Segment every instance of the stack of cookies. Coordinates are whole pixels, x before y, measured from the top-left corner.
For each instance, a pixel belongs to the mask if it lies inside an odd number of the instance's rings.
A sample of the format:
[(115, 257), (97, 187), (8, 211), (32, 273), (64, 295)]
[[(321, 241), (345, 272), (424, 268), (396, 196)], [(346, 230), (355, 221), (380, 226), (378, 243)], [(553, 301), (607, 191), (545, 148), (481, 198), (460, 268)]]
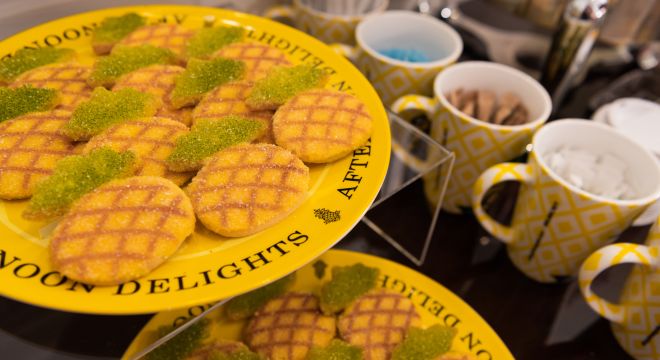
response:
[(51, 235), (50, 252), (54, 267), (73, 280), (98, 285), (112, 285), (142, 277), (167, 260), (194, 231), (196, 219), (216, 234), (230, 238), (251, 235), (275, 224), (294, 212), (304, 200), (310, 185), (309, 164), (322, 164), (340, 159), (368, 141), (372, 131), (372, 119), (365, 104), (353, 95), (323, 88), (329, 75), (315, 66), (293, 65), (286, 55), (272, 46), (246, 41), (243, 27), (222, 26), (193, 29), (173, 24), (149, 24), (149, 18), (133, 13), (105, 19), (95, 30), (90, 46), (99, 57), (91, 67), (78, 62), (73, 49), (25, 49), (0, 62), (0, 103), (0, 199), (30, 199), (23, 217), (37, 222), (63, 217)]

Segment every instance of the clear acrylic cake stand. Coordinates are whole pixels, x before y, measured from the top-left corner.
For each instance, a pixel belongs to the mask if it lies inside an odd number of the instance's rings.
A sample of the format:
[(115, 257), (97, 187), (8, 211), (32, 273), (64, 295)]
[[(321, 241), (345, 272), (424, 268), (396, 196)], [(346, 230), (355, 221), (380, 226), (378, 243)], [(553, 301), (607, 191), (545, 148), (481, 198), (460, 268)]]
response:
[[(402, 254), (418, 266), (424, 263), (434, 234), (435, 226), (441, 207), (444, 194), (454, 161), (454, 154), (448, 151), (423, 132), (393, 113), (388, 111), (392, 142), (390, 163), (386, 177), (379, 193), (368, 211), (361, 221), (367, 225)], [(140, 359), (154, 349), (160, 346), (205, 316), (217, 309), (230, 299), (225, 299), (216, 303), (198, 315), (134, 355), (131, 359)], [(429, 204), (428, 206), (406, 207), (400, 207), (410, 203), (419, 204)], [(422, 201), (409, 201), (410, 196), (423, 197)], [(405, 228), (394, 225), (405, 221)], [(404, 233), (400, 232), (402, 228), (406, 229)]]
[[(448, 181), (454, 162), (455, 156), (426, 134), (397, 115), (388, 110), (392, 141), (391, 159), (385, 180), (377, 197), (362, 221), (416, 265), (421, 266), (425, 261), (434, 233), (437, 220)], [(409, 201), (411, 196), (421, 197), (420, 201)], [(399, 226), (403, 222), (406, 226)]]

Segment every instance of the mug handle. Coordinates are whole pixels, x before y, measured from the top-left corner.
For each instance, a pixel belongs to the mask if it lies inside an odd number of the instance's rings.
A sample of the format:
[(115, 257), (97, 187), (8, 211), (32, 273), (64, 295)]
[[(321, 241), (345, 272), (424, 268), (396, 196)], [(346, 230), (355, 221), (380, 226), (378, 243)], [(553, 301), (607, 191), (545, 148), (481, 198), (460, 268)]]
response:
[(272, 19), (281, 18), (286, 19), (292, 22), (295, 16), (294, 9), (290, 6), (282, 5), (280, 6), (274, 6), (268, 9), (264, 12), (263, 16)]
[(473, 188), (472, 203), (473, 210), (478, 221), (487, 231), (498, 238), (505, 243), (509, 244), (514, 242), (514, 232), (512, 227), (503, 225), (491, 217), (484, 209), (482, 203), (483, 199), (489, 188), (498, 183), (511, 180), (529, 184), (533, 180), (530, 165), (519, 163), (500, 163), (489, 168), (481, 174), (475, 183)]
[(624, 321), (625, 305), (614, 304), (600, 297), (592, 292), (591, 285), (594, 279), (605, 270), (615, 265), (627, 263), (646, 265), (651, 267), (659, 263), (660, 259), (658, 248), (643, 245), (628, 243), (619, 243), (606, 246), (596, 251), (587, 258), (583, 263), (579, 271), (579, 286), (584, 298), (589, 306), (597, 313), (609, 320), (616, 323), (621, 323)]
[(339, 43), (334, 43), (329, 45), (332, 50), (339, 55), (343, 56), (347, 58), (354, 63), (357, 61), (359, 51), (357, 47)]

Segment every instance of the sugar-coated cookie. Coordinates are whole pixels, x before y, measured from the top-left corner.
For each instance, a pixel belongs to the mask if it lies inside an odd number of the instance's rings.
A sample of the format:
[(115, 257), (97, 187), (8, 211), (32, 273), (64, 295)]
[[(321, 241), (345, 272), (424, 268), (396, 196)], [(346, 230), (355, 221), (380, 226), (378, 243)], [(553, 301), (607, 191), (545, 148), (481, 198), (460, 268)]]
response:
[(318, 300), (313, 294), (297, 292), (290, 292), (286, 294), (271, 300), (255, 314), (247, 326), (246, 331), (246, 341), (249, 347), (258, 353), (272, 360), (301, 360), (305, 358), (312, 347), (324, 347), (330, 343), (336, 332), (336, 317), (322, 315), (319, 310)]
[(171, 50), (178, 56), (183, 56), (188, 40), (194, 35), (194, 31), (179, 25), (171, 24), (158, 24), (156, 25), (147, 25), (138, 28), (120, 40), (117, 45), (131, 46), (150, 45)]
[(0, 60), (0, 85), (5, 85), (10, 83), (15, 80), (18, 76), (28, 71), (38, 67), (54, 63), (71, 60), (75, 55), (75, 51), (71, 49), (50, 47), (42, 47), (40, 48), (24, 48), (17, 51), (10, 57), (6, 57)]
[(175, 147), (166, 160), (169, 169), (173, 171), (195, 171), (201, 169), (207, 158), (222, 150), (234, 145), (251, 142), (262, 136), (267, 129), (265, 124), (260, 120), (244, 118), (239, 116), (232, 115), (214, 120), (206, 119), (199, 120), (191, 129), (189, 133), (177, 139)]
[(63, 110), (51, 110), (51, 111), (26, 114), (0, 124), (0, 199), (20, 199), (30, 197), (33, 193), (38, 182), (52, 174), (57, 162), (63, 158), (74, 154), (74, 144), (65, 136), (60, 134), (60, 130), (70, 117), (70, 112)]
[(315, 88), (319, 88), (323, 86), (327, 80), (328, 76), (323, 70), (309, 65), (299, 65), (294, 67), (280, 67), (274, 68), (262, 79), (255, 81), (253, 88), (246, 100), (247, 105), (254, 110), (274, 110), (290, 99), (304, 91)]
[(139, 69), (124, 75), (118, 79), (113, 87), (114, 91), (120, 90), (124, 88), (132, 88), (145, 93), (149, 93), (160, 99), (162, 103), (155, 115), (160, 117), (169, 118), (180, 122), (188, 126), (191, 124), (191, 118), (192, 108), (186, 107), (178, 109), (174, 108), (170, 101), (170, 94), (174, 87), (176, 77), (186, 70), (182, 67), (174, 65), (152, 65), (147, 67)]
[(170, 181), (159, 177), (151, 177), (140, 176), (111, 181), (80, 198), (53, 231), (49, 247), (50, 255), (53, 266), (69, 278), (85, 283), (99, 285), (114, 285), (138, 278), (150, 272), (171, 256), (194, 230), (195, 218), (190, 201), (179, 187)]
[(91, 67), (84, 65), (73, 63), (65, 63), (63, 64), (55, 64), (43, 66), (37, 68), (26, 72), (17, 77), (10, 87), (14, 88), (25, 85), (31, 85), (38, 88), (46, 88), (58, 90), (60, 101), (57, 108), (71, 111), (82, 102), (88, 100), (92, 93), (92, 89), (87, 83), (89, 77), (91, 72)]
[(86, 144), (83, 152), (87, 153), (95, 149), (106, 147), (120, 152), (131, 151), (136, 155), (136, 163), (134, 175), (139, 176), (157, 176), (166, 178), (178, 185), (182, 185), (192, 177), (193, 173), (173, 172), (168, 170), (165, 160), (172, 152), (177, 138), (188, 133), (188, 128), (184, 125), (169, 118), (151, 117), (131, 120), (114, 125), (95, 136)]
[(302, 203), (309, 187), (309, 169), (296, 157), (288, 151), (274, 145), (266, 144), (243, 144), (230, 147), (209, 158), (204, 166), (193, 179), (187, 190), (199, 219), (209, 230), (228, 237), (237, 237), (250, 235), (271, 226), (285, 218)]
[(287, 102), (277, 110), (273, 118), (273, 133), (277, 144), (291, 151), (304, 161), (311, 163), (324, 163), (333, 161), (350, 154), (353, 150), (366, 143), (372, 132), (373, 121), (364, 103), (355, 96), (337, 91), (324, 89), (314, 89), (299, 94)]
[(98, 55), (106, 55), (111, 51), (115, 44), (132, 32), (146, 24), (146, 18), (136, 13), (128, 13), (121, 16), (113, 17), (108, 17), (102, 20), (98, 27), (95, 28), (91, 40), (93, 50)]
[(339, 318), (338, 327), (340, 337), (349, 343), (362, 348), (365, 360), (389, 360), (393, 350), (404, 338), (410, 327), (421, 325), (420, 317), (411, 300), (399, 293), (381, 289), (367, 293), (351, 304)]
[(222, 48), (213, 54), (213, 57), (221, 57), (241, 61), (246, 64), (246, 74), (244, 79), (248, 81), (255, 81), (263, 78), (275, 67), (288, 66), (292, 65), (287, 59), (284, 53), (278, 49), (264, 44), (242, 42), (228, 45)]
[(233, 115), (254, 119), (258, 119), (264, 122), (267, 127), (266, 133), (261, 137), (256, 140), (257, 142), (274, 143), (272, 132), (272, 117), (274, 112), (267, 110), (253, 110), (248, 107), (245, 101), (250, 92), (252, 87), (252, 83), (245, 81), (235, 81), (220, 86), (205, 95), (192, 112), (192, 120), (193, 124), (200, 120), (207, 119), (219, 119), (226, 116)]

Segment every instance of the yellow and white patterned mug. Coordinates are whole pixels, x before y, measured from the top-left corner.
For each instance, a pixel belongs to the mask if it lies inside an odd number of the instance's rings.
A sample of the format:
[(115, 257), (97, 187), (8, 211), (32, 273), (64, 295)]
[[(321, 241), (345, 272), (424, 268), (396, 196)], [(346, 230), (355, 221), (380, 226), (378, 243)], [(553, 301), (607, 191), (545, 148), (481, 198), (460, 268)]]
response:
[[(356, 47), (345, 44), (333, 44), (335, 51), (349, 58), (361, 70), (377, 91), (386, 107), (390, 107), (393, 101), (406, 94), (414, 94), (433, 95), (433, 81), (436, 75), (448, 66), (456, 62), (463, 50), (463, 40), (452, 27), (433, 17), (415, 12), (399, 10), (370, 15), (360, 22), (355, 31)], [(431, 60), (427, 62), (412, 62), (397, 60), (382, 54), (379, 52), (393, 48), (421, 50)]]
[[(486, 230), (507, 244), (508, 254), (514, 265), (531, 278), (541, 282), (557, 282), (558, 278), (577, 275), (580, 264), (595, 250), (611, 242), (632, 223), (635, 218), (660, 196), (660, 169), (654, 156), (632, 140), (609, 127), (588, 120), (568, 119), (549, 123), (536, 132), (527, 164), (515, 163), (506, 163), (495, 165), (484, 172), (475, 183), (472, 204), (477, 219)], [(627, 164), (626, 180), (638, 196), (634, 199), (624, 200), (610, 199), (588, 193), (567, 182), (550, 169), (544, 158), (561, 147), (579, 148), (592, 154), (613, 154)], [(518, 181), (522, 183), (515, 208), (511, 226), (501, 225), (483, 210), (482, 201), (488, 189), (503, 181)]]
[(330, 1), (306, 0), (294, 0), (292, 6), (278, 6), (268, 9), (263, 16), (271, 18), (284, 18), (289, 20), (299, 29), (326, 43), (338, 43), (355, 44), (355, 30), (358, 24), (368, 15), (385, 11), (389, 5), (389, 0)]
[[(456, 158), (442, 205), (444, 210), (453, 213), (460, 213), (462, 207), (471, 207), (472, 188), (478, 176), (489, 167), (495, 164), (511, 160), (523, 154), (534, 133), (549, 117), (552, 106), (550, 97), (544, 88), (531, 77), (513, 68), (495, 63), (474, 61), (457, 63), (437, 75), (434, 84), (434, 98), (417, 95), (408, 95), (398, 99), (393, 106), (393, 111), (399, 113), (412, 109), (424, 111), (431, 121), (431, 136), (449, 150), (455, 153)], [(507, 126), (493, 124), (476, 119), (461, 112), (447, 101), (445, 94), (460, 88), (471, 90), (489, 90), (500, 96), (509, 91), (520, 97), (522, 102), (529, 110), (530, 121), (525, 125)], [(439, 194), (439, 187), (433, 184), (440, 177), (426, 177), (425, 182), (425, 192), (432, 205), (436, 205)]]
[[(660, 217), (649, 235), (646, 245), (624, 243), (612, 244), (598, 250), (588, 257), (582, 265), (579, 274), (579, 285), (585, 299), (591, 308), (602, 316), (611, 321), (612, 330), (619, 344), (633, 357), (638, 360), (660, 360)], [(600, 273), (613, 266), (625, 263), (637, 264), (627, 278), (618, 304), (614, 304), (596, 295), (591, 288), (592, 283)]]

